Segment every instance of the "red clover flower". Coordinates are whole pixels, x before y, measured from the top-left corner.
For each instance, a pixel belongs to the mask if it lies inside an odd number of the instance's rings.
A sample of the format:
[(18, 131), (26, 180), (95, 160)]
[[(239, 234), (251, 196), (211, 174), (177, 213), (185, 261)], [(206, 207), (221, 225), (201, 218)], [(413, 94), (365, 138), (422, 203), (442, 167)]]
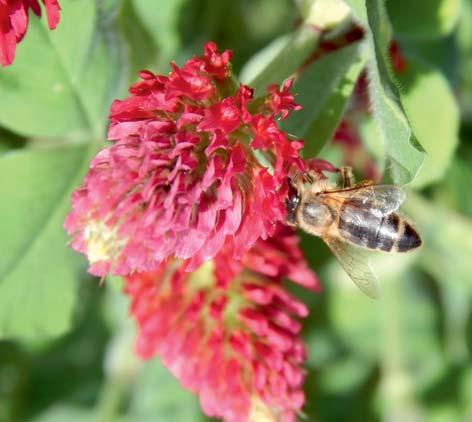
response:
[(66, 229), (73, 238), (72, 247), (88, 256), (91, 273), (102, 276), (110, 272), (119, 275), (126, 275), (134, 271), (152, 271), (169, 258), (188, 260), (187, 269), (192, 270), (215, 256), (225, 243), (232, 243), (233, 259), (240, 259), (260, 238), (265, 239), (273, 235), (277, 223), (285, 219), (284, 200), (288, 191), (287, 177), (291, 171), (302, 170), (305, 165), (298, 155), (303, 142), (290, 140), (276, 125), (277, 118), (285, 118), (290, 110), (297, 109), (289, 90), (291, 82), (285, 83), (281, 89), (271, 86), (267, 95), (262, 100), (254, 100), (252, 90), (244, 85), (237, 86), (231, 78), (229, 50), (219, 54), (214, 43), (206, 43), (204, 55), (190, 59), (181, 69), (175, 65), (168, 76), (155, 75), (147, 71), (141, 72), (141, 81), (131, 87), (129, 97), (122, 101), (116, 100), (111, 107), (109, 138), (114, 144), (101, 151), (92, 162), (84, 183), (73, 195), (71, 212), (66, 221)]
[(302, 386), (304, 378), (303, 364), (306, 354), (304, 346), (299, 336), (301, 327), (299, 319), (307, 316), (308, 310), (305, 305), (286, 292), (281, 282), (285, 278), (312, 290), (318, 287), (317, 280), (308, 268), (298, 247), (298, 240), (290, 229), (280, 228), (274, 236), (266, 240), (260, 240), (238, 261), (232, 259), (234, 244), (228, 241), (216, 256), (192, 273), (184, 271), (187, 262), (173, 259), (161, 264), (156, 271), (149, 273), (135, 273), (125, 278), (126, 284), (125, 290), (132, 300), (131, 311), (138, 324), (136, 352), (144, 358), (149, 358), (157, 354), (168, 369), (179, 379), (183, 386), (198, 394), (204, 411), (209, 416), (222, 417), (226, 422), (253, 421), (294, 421), (304, 402)]
[[(30, 8), (37, 16), (41, 17), (41, 7), (38, 0), (0, 0), (0, 63), (4, 66), (10, 65), (14, 60), (17, 44), (22, 40), (26, 33), (28, 25), (28, 13)], [(60, 7), (57, 0), (42, 0), (46, 10), (49, 29), (55, 29), (60, 19)]]

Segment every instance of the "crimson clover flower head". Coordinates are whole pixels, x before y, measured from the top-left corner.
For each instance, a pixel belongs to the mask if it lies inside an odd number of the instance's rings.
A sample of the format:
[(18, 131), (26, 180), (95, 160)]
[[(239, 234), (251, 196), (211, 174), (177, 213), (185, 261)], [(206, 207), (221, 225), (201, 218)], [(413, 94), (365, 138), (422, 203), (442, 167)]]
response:
[(190, 59), (181, 68), (172, 63), (172, 71), (166, 76), (144, 71), (140, 73), (141, 80), (131, 87), (129, 97), (112, 103), (108, 137), (114, 143), (99, 153), (92, 162), (84, 183), (73, 195), (71, 211), (64, 226), (73, 238), (72, 247), (88, 256), (91, 273), (103, 275), (109, 272), (124, 276), (134, 271), (153, 271), (170, 258), (185, 260), (188, 271), (198, 268), (201, 263), (214, 257), (225, 244), (231, 244), (232, 257), (238, 259), (261, 238), (266, 239), (274, 233), (277, 223), (285, 219), (284, 201), (288, 191), (287, 176), (293, 171), (303, 170), (305, 165), (299, 155), (303, 142), (290, 140), (277, 126), (278, 120), (297, 108), (289, 91), (291, 82), (286, 82), (282, 87), (270, 86), (267, 95), (261, 99), (254, 99), (252, 90), (248, 86), (235, 84), (231, 76), (230, 51), (219, 53), (215, 44), (210, 42), (205, 45), (204, 54)]
[[(10, 65), (14, 60), (17, 44), (22, 40), (26, 33), (28, 25), (28, 13), (30, 8), (37, 16), (41, 16), (41, 8), (38, 0), (0, 0), (0, 63), (4, 66)], [(60, 19), (60, 7), (57, 0), (42, 0), (45, 5), (49, 29), (55, 29)]]
[(183, 386), (198, 395), (203, 409), (206, 415), (223, 418), (226, 422), (253, 421), (294, 421), (304, 402), (302, 386), (304, 379), (303, 363), (306, 357), (305, 349), (300, 337), (300, 319), (308, 315), (307, 307), (289, 294), (282, 285), (282, 279), (289, 278), (296, 283), (310, 289), (317, 289), (318, 281), (306, 265), (298, 245), (298, 239), (290, 229), (282, 227), (268, 240), (259, 239), (240, 261), (230, 259), (235, 245), (227, 240), (216, 256), (192, 273), (185, 271), (186, 261), (180, 261), (172, 258), (161, 264), (157, 270), (147, 273), (136, 273), (125, 277), (125, 290), (131, 300), (131, 313), (136, 320), (138, 328), (136, 351), (141, 357), (150, 358), (157, 354), (164, 364), (179, 380)]

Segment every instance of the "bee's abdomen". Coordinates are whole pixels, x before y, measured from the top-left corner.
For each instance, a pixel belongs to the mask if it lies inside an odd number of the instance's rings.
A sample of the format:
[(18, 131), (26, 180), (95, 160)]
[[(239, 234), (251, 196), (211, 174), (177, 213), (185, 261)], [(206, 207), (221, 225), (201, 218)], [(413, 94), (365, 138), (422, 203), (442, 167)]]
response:
[(404, 219), (400, 220), (403, 224), (401, 226), (402, 230), (401, 231), (394, 246), (395, 247), (394, 251), (401, 252), (406, 252), (417, 248), (422, 245), (422, 241), (418, 233), (415, 229), (409, 222)]
[(373, 214), (367, 211), (361, 212), (357, 211), (354, 215), (347, 207), (340, 211), (338, 228), (341, 234), (344, 238), (357, 245), (365, 248), (381, 250), (387, 252), (405, 252), (416, 248), (420, 246), (422, 242), (418, 234), (411, 224), (397, 214), (393, 213), (383, 216)]

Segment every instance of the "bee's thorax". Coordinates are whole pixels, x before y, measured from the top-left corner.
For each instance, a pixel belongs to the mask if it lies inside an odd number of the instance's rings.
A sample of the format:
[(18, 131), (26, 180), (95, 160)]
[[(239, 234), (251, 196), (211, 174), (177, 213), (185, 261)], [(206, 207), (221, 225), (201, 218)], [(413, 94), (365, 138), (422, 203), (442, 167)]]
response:
[(302, 199), (297, 210), (297, 221), (299, 226), (304, 230), (312, 234), (319, 236), (335, 221), (335, 215), (330, 207), (319, 200), (314, 195), (310, 195), (307, 199)]

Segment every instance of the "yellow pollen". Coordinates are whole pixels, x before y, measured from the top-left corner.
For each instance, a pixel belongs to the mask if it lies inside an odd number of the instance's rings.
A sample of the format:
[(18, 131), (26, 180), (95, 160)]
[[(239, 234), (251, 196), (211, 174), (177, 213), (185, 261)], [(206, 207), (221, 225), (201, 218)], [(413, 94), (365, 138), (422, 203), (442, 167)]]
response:
[(113, 260), (118, 254), (124, 245), (125, 243), (125, 239), (119, 238), (117, 231), (118, 231), (117, 227), (111, 227), (102, 221), (91, 220), (84, 230), (84, 239), (87, 245), (87, 255), (90, 263), (94, 263), (102, 261)]
[(253, 396), (251, 402), (251, 406), (250, 413), (248, 419), (249, 422), (278, 422), (279, 420), (276, 413), (266, 404), (257, 396)]

